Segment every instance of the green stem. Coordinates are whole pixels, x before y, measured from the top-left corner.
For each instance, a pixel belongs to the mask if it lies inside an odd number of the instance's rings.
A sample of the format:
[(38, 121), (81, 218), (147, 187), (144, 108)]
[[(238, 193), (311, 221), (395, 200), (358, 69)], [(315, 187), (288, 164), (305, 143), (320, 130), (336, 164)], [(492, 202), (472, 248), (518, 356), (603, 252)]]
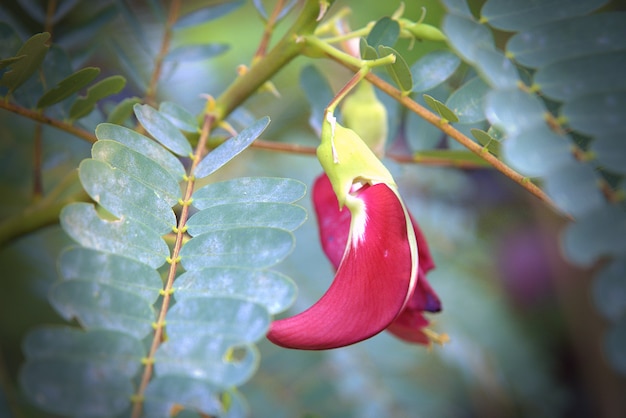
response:
[(50, 192), (50, 194), (35, 204), (27, 207), (19, 213), (3, 220), (0, 224), (0, 247), (10, 242), (14, 239), (39, 229), (46, 226), (58, 223), (58, 219), (62, 208), (69, 203), (81, 201), (90, 202), (91, 200), (87, 193), (81, 190), (64, 198), (60, 198), (67, 190), (73, 186), (78, 179), (77, 171), (72, 171), (68, 176), (59, 183), (55, 189)]
[[(319, 0), (306, 0), (300, 12), (296, 21), (288, 31), (268, 54), (254, 63), (248, 71), (233, 82), (222, 95), (217, 98), (213, 112), (217, 123), (223, 120), (253, 94), (267, 81), (271, 79), (274, 75), (302, 52), (306, 45), (301, 41), (302, 37), (313, 33), (318, 24), (317, 18), (320, 12), (320, 5)], [(335, 0), (327, 0), (332, 4)]]

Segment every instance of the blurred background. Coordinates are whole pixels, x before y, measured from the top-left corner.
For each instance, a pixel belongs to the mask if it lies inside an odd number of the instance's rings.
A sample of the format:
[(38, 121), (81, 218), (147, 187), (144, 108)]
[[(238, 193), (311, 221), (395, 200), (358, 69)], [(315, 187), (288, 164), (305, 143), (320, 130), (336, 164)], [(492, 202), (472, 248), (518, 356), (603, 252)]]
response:
[[(430, 349), (403, 343), (384, 333), (355, 346), (324, 352), (287, 351), (264, 341), (260, 343), (261, 361), (257, 374), (241, 388), (255, 417), (626, 417), (626, 378), (606, 356), (605, 337), (606, 323), (598, 311), (603, 302), (594, 293), (590, 271), (576, 269), (563, 260), (558, 239), (566, 220), (495, 170), (401, 164), (387, 158), (386, 163), (397, 180), (407, 204), (427, 236), (437, 267), (428, 278), (443, 302), (443, 312), (429, 316), (434, 330), (450, 335), (450, 343)], [(0, 416), (9, 416), (6, 397), (19, 397), (14, 380), (22, 358), (20, 343), (26, 331), (37, 324), (62, 322), (46, 302), (47, 287), (56, 280), (56, 255), (69, 242), (56, 225), (23, 237), (1, 248), (0, 334), (1, 368)], [(168, 67), (157, 94), (158, 100), (178, 102), (193, 113), (200, 113), (205, 103), (202, 94), (219, 95), (236, 76), (237, 65), (248, 64), (257, 47), (264, 26), (250, 0), (223, 18), (177, 33), (174, 43), (219, 42), (231, 47), (214, 59), (191, 61)], [(95, 42), (86, 48), (77, 35), (63, 37), (63, 25), (56, 28), (61, 44), (69, 50), (76, 66), (100, 66), (104, 75), (121, 74), (128, 78), (127, 89), (118, 97), (142, 96), (161, 37), (161, 28), (150, 1), (124, 6), (133, 13), (113, 16), (93, 31)], [(245, 103), (246, 111), (257, 117), (269, 115), (273, 121), (262, 139), (316, 147), (319, 139), (309, 125), (310, 106), (300, 85), (301, 68), (314, 64), (337, 90), (352, 74), (329, 61), (298, 58), (273, 79), (281, 97), (261, 92)], [(32, 123), (0, 110), (0, 217), (21, 211), (29, 201), (32, 188)], [(309, 307), (328, 286), (334, 274), (319, 245), (316, 222), (307, 196), (301, 203), (309, 212), (308, 222), (296, 232), (297, 249), (279, 268), (298, 282), (299, 296), (291, 314)], [(223, 178), (238, 176), (281, 176), (297, 178), (309, 185), (322, 170), (315, 157), (251, 148), (217, 174)], [(51, 128), (44, 128), (44, 189), (49, 189), (89, 154), (90, 144)], [(353, 29), (393, 12), (401, 5), (398, 0), (337, 1), (332, 10), (350, 5), (352, 12), (348, 19)], [(42, 30), (40, 23), (28, 18), (16, 1), (3, 4), (0, 20), (11, 22), (24, 38)], [(407, 1), (405, 16), (417, 21), (425, 6), (427, 23), (439, 25), (443, 10), (438, 0)], [(397, 47), (410, 64), (430, 50), (446, 48), (444, 44), (418, 43), (411, 49), (403, 39)], [(77, 26), (95, 12), (90, 1), (72, 11), (61, 23)], [(400, 129), (394, 139), (400, 150), (406, 149), (406, 132)], [(277, 27), (276, 40), (294, 17), (288, 17)], [(96, 111), (84, 124), (90, 130), (100, 118)], [(207, 2), (187, 1), (183, 7), (192, 9)], [(270, 11), (272, 1), (263, 2)]]

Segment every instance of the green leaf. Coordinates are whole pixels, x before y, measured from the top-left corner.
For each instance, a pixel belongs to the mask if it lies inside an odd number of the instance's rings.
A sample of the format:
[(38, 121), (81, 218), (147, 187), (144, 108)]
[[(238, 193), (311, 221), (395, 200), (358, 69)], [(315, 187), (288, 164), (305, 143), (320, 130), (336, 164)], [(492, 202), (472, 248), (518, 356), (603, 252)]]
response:
[(309, 119), (309, 123), (316, 132), (321, 132), (324, 110), (331, 101), (334, 95), (328, 81), (317, 67), (312, 65), (308, 65), (302, 69), (300, 76), (300, 85), (309, 103), (311, 109), (311, 113)]
[(237, 227), (261, 226), (277, 228), (293, 231), (303, 224), (307, 217), (306, 210), (299, 206), (290, 204), (267, 202), (251, 202), (219, 205), (208, 208), (194, 214), (187, 222), (188, 233), (193, 236), (219, 229), (225, 229)]
[(12, 62), (10, 70), (4, 73), (0, 79), (0, 86), (4, 86), (8, 88), (10, 93), (14, 91), (32, 76), (41, 66), (49, 47), (46, 44), (50, 37), (49, 33), (45, 32), (34, 35), (25, 42), (14, 56), (21, 58)]
[[(231, 349), (238, 341), (231, 338), (227, 330), (221, 330), (216, 336), (210, 333), (193, 336), (193, 329), (188, 329), (192, 334), (188, 336), (180, 336), (175, 339), (171, 339), (160, 346), (155, 356), (155, 371), (158, 376), (189, 376), (217, 386), (221, 389), (242, 385), (252, 376), (258, 367), (259, 355), (255, 347), (250, 345), (242, 345), (240, 341), (236, 348), (238, 356), (237, 360), (227, 361)], [(198, 313), (204, 316), (201, 321), (194, 317), (189, 317), (188, 320), (199, 329), (216, 327), (218, 322), (225, 320), (218, 314), (211, 317)], [(232, 313), (228, 312), (229, 306), (220, 305), (216, 306), (227, 310), (223, 313), (231, 318), (232, 325), (237, 325), (240, 319), (231, 317)], [(249, 307), (244, 305), (236, 314), (241, 316), (248, 314), (242, 312)], [(215, 304), (210, 298), (199, 298), (210, 304)], [(242, 301), (230, 300), (224, 300), (240, 305)], [(217, 335), (229, 335), (226, 339)], [(241, 318), (242, 322), (248, 318)], [(167, 319), (169, 324), (172, 319)], [(269, 327), (269, 317), (267, 323)]]
[(157, 141), (176, 154), (187, 157), (193, 153), (192, 149), (188, 141), (176, 126), (170, 122), (168, 118), (155, 109), (148, 105), (135, 104), (134, 109), (136, 117), (150, 135)]
[(71, 247), (64, 250), (59, 257), (59, 274), (63, 280), (89, 280), (99, 283), (106, 284), (129, 291), (145, 299), (148, 303), (153, 304), (156, 300), (163, 286), (161, 278), (155, 269), (136, 260), (123, 256), (81, 247)]
[(92, 204), (79, 202), (70, 204), (64, 207), (60, 215), (60, 221), (61, 225), (68, 235), (77, 242), (85, 247), (128, 257), (144, 263), (154, 268), (161, 266), (169, 255), (169, 249), (159, 234), (139, 223), (126, 218), (115, 221), (107, 221), (100, 218)]
[(534, 74), (534, 84), (538, 86), (542, 93), (551, 98), (562, 101), (568, 101), (578, 97), (596, 93), (622, 91), (626, 90), (626, 79), (623, 75), (621, 69), (626, 67), (626, 55), (622, 52), (611, 52), (608, 53), (576, 58), (560, 61), (540, 69)]
[(208, 267), (221, 266), (233, 266), (257, 268), (264, 268), (272, 266), (283, 260), (294, 248), (294, 236), (288, 231), (274, 228), (262, 227), (249, 227), (247, 228), (236, 228), (212, 231), (196, 236), (187, 242), (181, 251), (181, 263), (186, 270), (196, 270)]
[(53, 105), (69, 97), (73, 94), (79, 91), (88, 84), (95, 79), (100, 72), (100, 69), (95, 67), (87, 67), (76, 72), (66, 78), (57, 84), (57, 86), (47, 91), (39, 100), (37, 104), (37, 108), (40, 109)]
[(472, 12), (470, 10), (466, 0), (441, 0), (441, 2), (445, 7), (449, 13), (468, 18), (473, 18)]
[(626, 241), (624, 237), (626, 233), (626, 212), (618, 206), (604, 205), (580, 217), (576, 222), (569, 225), (563, 234), (563, 249), (568, 259), (577, 265), (589, 267), (603, 256), (626, 257)]
[(507, 135), (514, 136), (520, 132), (541, 125), (545, 125), (545, 115), (547, 112), (543, 103), (534, 94), (530, 94), (517, 89), (505, 90), (492, 91), (487, 94), (485, 101), (485, 113), (490, 123), (499, 128), (505, 131)]
[(388, 17), (383, 17), (377, 21), (366, 38), (367, 44), (376, 50), (381, 46), (393, 47), (398, 39), (400, 32), (400, 27), (398, 22)]
[(586, 135), (622, 135), (626, 130), (623, 117), (626, 106), (626, 92), (622, 91), (608, 91), (606, 92), (587, 95), (570, 100), (563, 105), (560, 110), (560, 116), (565, 117), (570, 128)]
[(560, 135), (549, 129), (547, 125), (539, 125), (522, 131), (514, 135), (507, 137), (503, 144), (503, 157), (513, 168), (528, 176), (545, 176), (557, 169), (563, 165), (574, 162), (573, 150), (573, 145), (568, 137), (564, 135)]
[(483, 6), (481, 10), (482, 17), (493, 27), (507, 31), (518, 31), (545, 24), (569, 18), (587, 14), (599, 8), (608, 3), (608, 0), (593, 0), (581, 1), (559, 0), (552, 0), (548, 2), (541, 2), (522, 0), (488, 0)]
[[(404, 124), (403, 122), (404, 133), (411, 151), (419, 151), (430, 150), (435, 148), (444, 141), (445, 136), (440, 129), (413, 112), (408, 112)], [(443, 98), (449, 96), (449, 89), (445, 84), (441, 84), (437, 87), (429, 91), (429, 95)], [(421, 106), (428, 107), (422, 95), (414, 95), (413, 99)]]
[(601, 314), (606, 318), (612, 321), (616, 321), (623, 317), (626, 313), (626, 259), (621, 258), (611, 260), (601, 268), (601, 270), (597, 273), (592, 285), (593, 287), (593, 295), (596, 307)]
[(219, 18), (233, 11), (242, 6), (246, 2), (243, 0), (237, 0), (233, 1), (230, 1), (214, 4), (195, 10), (183, 15), (173, 26), (174, 31), (202, 24)]
[(163, 115), (179, 129), (188, 132), (199, 132), (198, 120), (194, 116), (181, 106), (173, 102), (165, 101), (160, 104), (159, 108), (159, 112)]
[(396, 59), (394, 63), (386, 66), (388, 72), (396, 84), (404, 94), (410, 92), (413, 86), (411, 71), (403, 57), (396, 51), (392, 48), (382, 45), (378, 47), (378, 51), (381, 57), (393, 54), (395, 55)]
[(107, 122), (112, 124), (121, 125), (127, 121), (133, 114), (133, 106), (138, 103), (141, 103), (141, 99), (137, 97), (129, 97), (131, 98), (126, 98), (117, 104), (109, 114), (107, 118)]
[(164, 59), (166, 61), (181, 62), (188, 62), (205, 60), (220, 55), (229, 49), (229, 45), (225, 44), (211, 43), (213, 44), (207, 44), (185, 45), (174, 48), (166, 55)]
[(251, 145), (253, 141), (257, 139), (269, 124), (271, 118), (265, 117), (258, 120), (251, 126), (240, 132), (237, 136), (226, 141), (212, 151), (198, 164), (194, 173), (195, 177), (202, 178), (208, 176), (216, 171)]
[(610, 135), (606, 136), (595, 137), (589, 149), (594, 155), (597, 161), (601, 167), (607, 170), (624, 175), (626, 172), (626, 143), (621, 135)]
[(156, 142), (138, 133), (131, 129), (107, 123), (97, 125), (95, 133), (98, 140), (114, 140), (123, 144), (135, 151), (143, 154), (156, 162), (168, 171), (176, 181), (182, 181), (186, 174), (185, 169), (180, 160)]
[(443, 21), (442, 28), (448, 39), (450, 45), (466, 62), (473, 63), (476, 59), (476, 52), (478, 47), (483, 47), (487, 49), (494, 49), (494, 41), (492, 33), (486, 26), (480, 24), (471, 18), (454, 15), (446, 15)]
[(496, 156), (500, 156), (500, 142), (496, 140), (496, 139), (492, 137), (486, 132), (476, 128), (471, 129), (472, 134), (480, 144), (484, 146), (488, 151)]
[(150, 303), (143, 298), (116, 286), (89, 280), (74, 279), (56, 283), (50, 288), (49, 300), (51, 304), (63, 318), (70, 321), (73, 317), (84, 327), (88, 329), (105, 329), (121, 331), (141, 339), (153, 331), (152, 324), (155, 320), (156, 314)]
[(73, 104), (70, 109), (69, 117), (73, 120), (79, 119), (88, 115), (94, 108), (96, 103), (106, 97), (120, 92), (124, 88), (126, 81), (124, 77), (116, 75), (106, 78), (91, 86), (87, 91), (87, 95), (84, 97), (79, 97)]
[(26, 58), (25, 54), (20, 56), (17, 56), (4, 59), (0, 60), (0, 69), (3, 69), (11, 65), (16, 62)]
[(522, 65), (533, 68), (541, 68), (557, 62), (569, 59), (609, 52), (626, 50), (626, 27), (623, 23), (626, 18), (626, 12), (612, 12), (610, 13), (601, 13), (569, 19), (531, 28), (510, 38), (506, 47), (507, 55), (511, 56)]
[(144, 347), (140, 341), (128, 335), (116, 331), (100, 330), (84, 331), (69, 327), (47, 327), (34, 330), (26, 336), (23, 346), (27, 360), (20, 370), (19, 380), (23, 391), (33, 404), (52, 413), (69, 416), (111, 416), (121, 413), (130, 406), (130, 398), (135, 389), (131, 381), (141, 365), (141, 359), (146, 355)]
[[(150, 381), (146, 389), (144, 397), (144, 412), (142, 416), (156, 418), (172, 418), (172, 412), (181, 407), (186, 410), (202, 412), (206, 416), (222, 416), (222, 406), (219, 397), (220, 390), (216, 386), (209, 383), (202, 379), (195, 378), (190, 375), (159, 375)], [(182, 417), (182, 413), (176, 415)]]
[(459, 58), (454, 54), (448, 51), (441, 50), (431, 52), (425, 55), (413, 64), (410, 69), (414, 83), (412, 90), (416, 92), (423, 92), (431, 89), (449, 79), (459, 66), (461, 62)]
[(287, 178), (261, 177), (244, 177), (216, 183), (213, 183), (196, 190), (193, 195), (193, 206), (201, 210), (220, 205), (232, 203), (272, 202), (293, 203), (301, 199), (306, 194), (306, 187), (302, 182), (292, 179)]
[(170, 207), (175, 205), (182, 197), (180, 186), (177, 180), (174, 179), (170, 173), (157, 162), (147, 157), (142, 153), (133, 150), (125, 145), (113, 140), (98, 140), (92, 148), (92, 155), (94, 159), (106, 162), (112, 167), (142, 183), (154, 191), (156, 197), (164, 200)]
[(79, 164), (79, 178), (86, 192), (105, 209), (117, 217), (136, 221), (155, 231), (159, 235), (164, 235), (171, 231), (176, 225), (176, 218), (170, 205), (153, 189), (124, 172), (115, 168), (103, 161), (91, 159), (86, 159)]
[(369, 45), (366, 39), (364, 38), (360, 38), (360, 44), (359, 42), (360, 51), (360, 55), (362, 59), (367, 60), (373, 60), (378, 58), (378, 54), (376, 51), (376, 49)]
[(485, 104), (485, 98), (488, 92), (492, 90), (480, 77), (474, 77), (466, 82), (459, 88), (452, 93), (446, 102), (446, 106), (453, 111), (455, 115), (459, 118), (459, 123), (467, 124), (472, 123), (481, 122), (486, 119), (484, 108)]
[(447, 107), (441, 102), (431, 96), (424, 94), (423, 97), (427, 105), (436, 112), (440, 115), (440, 117), (451, 123), (458, 122), (459, 120), (455, 113)]
[(271, 320), (268, 311), (259, 304), (229, 297), (214, 297), (195, 296), (186, 299), (182, 302), (174, 305), (168, 313), (167, 318), (168, 329), (167, 330), (170, 341), (180, 344), (185, 340), (197, 339), (202, 335), (212, 336), (216, 342), (222, 338), (227, 339), (226, 343), (230, 346), (235, 344), (252, 343), (263, 337), (269, 328)]
[(201, 296), (215, 296), (230, 297), (253, 302), (264, 306), (270, 314), (277, 314), (287, 309), (295, 300), (297, 292), (296, 286), (290, 278), (276, 271), (237, 267), (214, 267), (185, 272), (176, 279), (176, 291), (175, 296), (177, 301), (182, 301), (190, 297)]
[(559, 208), (577, 218), (582, 217), (605, 204), (605, 200), (598, 186), (599, 179), (597, 174), (592, 167), (588, 164), (576, 161), (560, 167), (545, 178), (544, 190), (553, 200)]
[(512, 89), (517, 87), (520, 81), (517, 69), (511, 60), (505, 57), (502, 52), (489, 48), (477, 47), (475, 51), (475, 66), (483, 78), (495, 89)]

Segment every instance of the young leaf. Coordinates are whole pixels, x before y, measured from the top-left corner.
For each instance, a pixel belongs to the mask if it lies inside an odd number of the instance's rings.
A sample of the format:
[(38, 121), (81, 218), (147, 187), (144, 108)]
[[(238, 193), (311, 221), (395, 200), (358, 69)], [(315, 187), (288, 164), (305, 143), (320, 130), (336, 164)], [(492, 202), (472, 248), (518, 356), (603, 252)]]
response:
[(111, 76), (100, 81), (89, 88), (85, 97), (81, 97), (76, 100), (71, 107), (69, 117), (73, 120), (79, 119), (88, 115), (93, 109), (98, 101), (106, 97), (120, 92), (124, 87), (127, 81), (121, 76)]
[(107, 122), (112, 124), (121, 125), (125, 123), (129, 119), (133, 113), (133, 106), (142, 100), (138, 97), (130, 97), (126, 98), (118, 103), (109, 114), (107, 118)]
[(138, 104), (134, 106), (134, 111), (137, 118), (146, 130), (156, 140), (175, 153), (182, 156), (187, 156), (191, 155), (193, 151), (188, 141), (176, 126), (170, 122), (168, 118), (155, 109), (148, 105)]
[(60, 82), (53, 88), (47, 91), (39, 100), (37, 104), (37, 108), (40, 109), (47, 107), (64, 100), (80, 90), (96, 78), (100, 71), (100, 69), (95, 67), (88, 67), (80, 70), (69, 76)]
[(400, 27), (398, 22), (388, 17), (383, 17), (376, 22), (367, 37), (367, 44), (376, 49), (377, 49), (381, 46), (393, 47), (397, 41), (400, 33)]
[(5, 86), (12, 92), (29, 79), (42, 64), (49, 47), (46, 43), (50, 37), (49, 33), (45, 32), (34, 35), (25, 42), (14, 56), (17, 57), (24, 57), (11, 63), (11, 69), (3, 74), (0, 80), (0, 86)]
[(470, 130), (475, 139), (477, 139), (480, 144), (484, 146), (487, 150), (496, 156), (498, 156), (500, 151), (500, 143), (489, 135), (488, 133), (484, 131), (479, 129), (474, 128)]
[(382, 45), (378, 47), (378, 51), (381, 57), (393, 54), (395, 55), (396, 59), (394, 63), (386, 66), (387, 70), (394, 81), (403, 93), (407, 94), (412, 90), (413, 82), (411, 72), (404, 58), (396, 51), (393, 48)]
[(378, 53), (376, 51), (376, 49), (369, 45), (366, 39), (364, 38), (360, 38), (360, 44), (359, 42), (360, 51), (360, 55), (362, 59), (367, 60), (373, 60), (377, 58), (378, 58)]
[(458, 118), (456, 114), (442, 103), (431, 96), (424, 94), (423, 97), (425, 101), (431, 109), (438, 113), (442, 119), (444, 119), (449, 122), (453, 123), (458, 122)]
[(257, 139), (269, 124), (271, 118), (265, 117), (258, 120), (251, 126), (240, 132), (237, 136), (226, 141), (208, 154), (197, 166), (194, 174), (196, 177), (201, 178), (208, 176), (216, 171), (251, 145), (253, 141)]

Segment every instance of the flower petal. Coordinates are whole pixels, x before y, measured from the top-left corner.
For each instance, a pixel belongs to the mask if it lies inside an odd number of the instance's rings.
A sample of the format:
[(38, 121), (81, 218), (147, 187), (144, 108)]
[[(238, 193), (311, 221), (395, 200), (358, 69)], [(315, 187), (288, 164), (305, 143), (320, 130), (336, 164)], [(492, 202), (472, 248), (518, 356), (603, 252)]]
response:
[[(409, 214), (416, 238), (418, 251), (419, 272), (416, 288), (404, 309), (387, 330), (399, 338), (409, 342), (424, 344), (429, 344), (430, 339), (424, 334), (423, 330), (430, 322), (422, 315), (422, 311), (435, 312), (441, 311), (441, 302), (426, 278), (426, 273), (436, 267), (425, 237), (413, 216)], [(350, 212), (338, 210), (338, 202), (328, 178), (324, 173), (316, 179), (313, 188), (313, 198), (318, 222), (320, 238), (324, 252), (335, 268), (339, 266), (349, 234), (350, 226)]]
[[(383, 182), (372, 186), (366, 185), (346, 198), (346, 205), (351, 213), (349, 232), (334, 281), (319, 301), (305, 311), (292, 317), (273, 322), (267, 337), (275, 344), (290, 348), (305, 349), (325, 349), (341, 347), (366, 339), (385, 329), (398, 315), (405, 305), (415, 286), (417, 271), (415, 260), (417, 254), (411, 241), (415, 239), (412, 229), (408, 227), (405, 210), (396, 192)], [(337, 241), (343, 241), (342, 235), (337, 235)], [(333, 254), (339, 253), (336, 247)]]

